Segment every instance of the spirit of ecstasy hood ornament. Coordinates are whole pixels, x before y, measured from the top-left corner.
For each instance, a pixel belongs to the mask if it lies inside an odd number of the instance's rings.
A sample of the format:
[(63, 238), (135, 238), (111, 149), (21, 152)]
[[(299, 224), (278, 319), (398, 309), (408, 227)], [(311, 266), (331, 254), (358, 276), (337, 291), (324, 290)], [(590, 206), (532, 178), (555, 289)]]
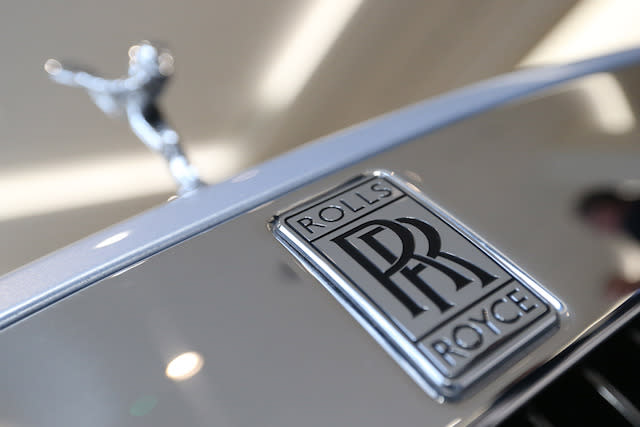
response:
[(163, 90), (169, 78), (173, 73), (173, 56), (167, 51), (158, 48), (146, 41), (130, 46), (128, 76), (123, 78), (107, 79), (97, 76), (79, 67), (71, 67), (63, 65), (55, 59), (49, 59), (45, 64), (45, 69), (53, 81), (67, 86), (84, 88), (99, 108), (109, 116), (126, 116), (133, 133), (152, 150), (161, 154), (168, 162), (170, 171), (178, 185), (178, 194), (182, 195), (190, 192), (203, 185), (196, 171), (186, 157), (180, 145), (179, 135), (168, 124), (156, 104), (156, 100)]

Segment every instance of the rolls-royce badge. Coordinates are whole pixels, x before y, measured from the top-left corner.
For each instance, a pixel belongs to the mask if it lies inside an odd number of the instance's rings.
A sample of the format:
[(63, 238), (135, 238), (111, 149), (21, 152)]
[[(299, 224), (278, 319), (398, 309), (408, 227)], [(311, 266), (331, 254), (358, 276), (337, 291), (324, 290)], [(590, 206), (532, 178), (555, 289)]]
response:
[(505, 360), (550, 331), (557, 322), (559, 301), (485, 242), (429, 200), (413, 186), (389, 172), (377, 172), (359, 177), (349, 183), (293, 208), (277, 216), (272, 224), (275, 235), (331, 292), (426, 391), (435, 398), (457, 399), (477, 380)]

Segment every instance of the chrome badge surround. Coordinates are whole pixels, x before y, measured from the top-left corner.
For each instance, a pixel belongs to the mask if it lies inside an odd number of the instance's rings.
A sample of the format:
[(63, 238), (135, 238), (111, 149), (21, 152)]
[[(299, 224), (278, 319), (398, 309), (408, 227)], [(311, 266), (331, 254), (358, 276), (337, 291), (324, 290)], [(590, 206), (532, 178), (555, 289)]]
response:
[(356, 177), (347, 183), (301, 203), (273, 218), (271, 225), (275, 236), (335, 297), (430, 396), (438, 400), (457, 400), (479, 379), (515, 353), (550, 332), (558, 323), (558, 313), (563, 307), (561, 302), (497, 251), (429, 199), (413, 185), (391, 172), (379, 170)]

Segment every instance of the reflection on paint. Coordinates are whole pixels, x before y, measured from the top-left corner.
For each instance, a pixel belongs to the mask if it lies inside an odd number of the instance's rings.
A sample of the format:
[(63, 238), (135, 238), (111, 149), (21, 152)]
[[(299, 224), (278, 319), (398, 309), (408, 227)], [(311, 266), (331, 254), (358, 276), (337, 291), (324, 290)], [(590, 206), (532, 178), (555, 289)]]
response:
[(615, 135), (627, 133), (634, 129), (636, 122), (634, 114), (629, 101), (622, 87), (617, 79), (611, 73), (599, 73), (582, 80), (579, 84), (584, 91), (587, 100), (588, 106), (592, 113), (593, 122), (604, 132)]
[(563, 63), (575, 61), (609, 53), (614, 51), (637, 47), (640, 43), (640, 27), (637, 23), (640, 16), (640, 2), (633, 0), (608, 0), (604, 1), (588, 0), (582, 0), (547, 34), (521, 62), (520, 66), (533, 66), (554, 63)]
[(96, 249), (103, 248), (114, 244), (123, 240), (130, 235), (130, 231), (125, 231), (123, 232), (119, 232), (112, 236), (105, 239), (99, 243), (95, 246)]
[(142, 396), (132, 403), (129, 410), (130, 415), (135, 416), (143, 416), (148, 414), (154, 409), (158, 402), (157, 397), (150, 395)]
[(203, 365), (203, 358), (198, 352), (186, 352), (179, 355), (169, 362), (166, 368), (166, 376), (175, 381), (182, 381), (191, 378), (199, 372)]
[(259, 96), (262, 103), (270, 109), (278, 110), (290, 104), (299, 93), (340, 35), (362, 3), (362, 0), (337, 0), (333, 1), (315, 0), (310, 2), (302, 15), (298, 18), (266, 71), (264, 79), (261, 83)]

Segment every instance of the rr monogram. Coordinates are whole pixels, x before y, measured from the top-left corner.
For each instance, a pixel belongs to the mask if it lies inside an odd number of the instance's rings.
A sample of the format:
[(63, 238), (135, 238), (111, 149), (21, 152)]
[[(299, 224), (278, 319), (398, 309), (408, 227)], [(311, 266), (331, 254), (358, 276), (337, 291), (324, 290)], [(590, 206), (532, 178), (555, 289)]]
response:
[[(497, 278), (474, 264), (453, 254), (441, 250), (441, 238), (436, 229), (424, 221), (415, 218), (405, 217), (393, 220), (375, 219), (359, 225), (331, 240), (341, 248), (367, 271), (405, 307), (409, 310), (414, 318), (429, 309), (415, 300), (396, 284), (391, 277), (398, 272), (407, 279), (443, 313), (455, 305), (444, 298), (420, 277), (420, 273), (429, 266), (438, 270), (452, 281), (457, 292), (474, 281), (469, 276), (469, 272), (478, 279), (483, 287), (493, 282)], [(352, 243), (349, 238), (365, 230), (355, 237), (379, 255), (389, 264), (380, 268)], [(386, 230), (392, 232), (400, 239), (402, 246), (401, 253), (395, 254), (375, 236)], [(428, 247), (425, 254), (416, 253), (415, 233), (420, 233), (428, 240)], [(459, 267), (463, 271), (457, 271), (437, 259), (445, 259)], [(418, 261), (416, 265), (410, 268), (407, 264), (412, 260)]]

